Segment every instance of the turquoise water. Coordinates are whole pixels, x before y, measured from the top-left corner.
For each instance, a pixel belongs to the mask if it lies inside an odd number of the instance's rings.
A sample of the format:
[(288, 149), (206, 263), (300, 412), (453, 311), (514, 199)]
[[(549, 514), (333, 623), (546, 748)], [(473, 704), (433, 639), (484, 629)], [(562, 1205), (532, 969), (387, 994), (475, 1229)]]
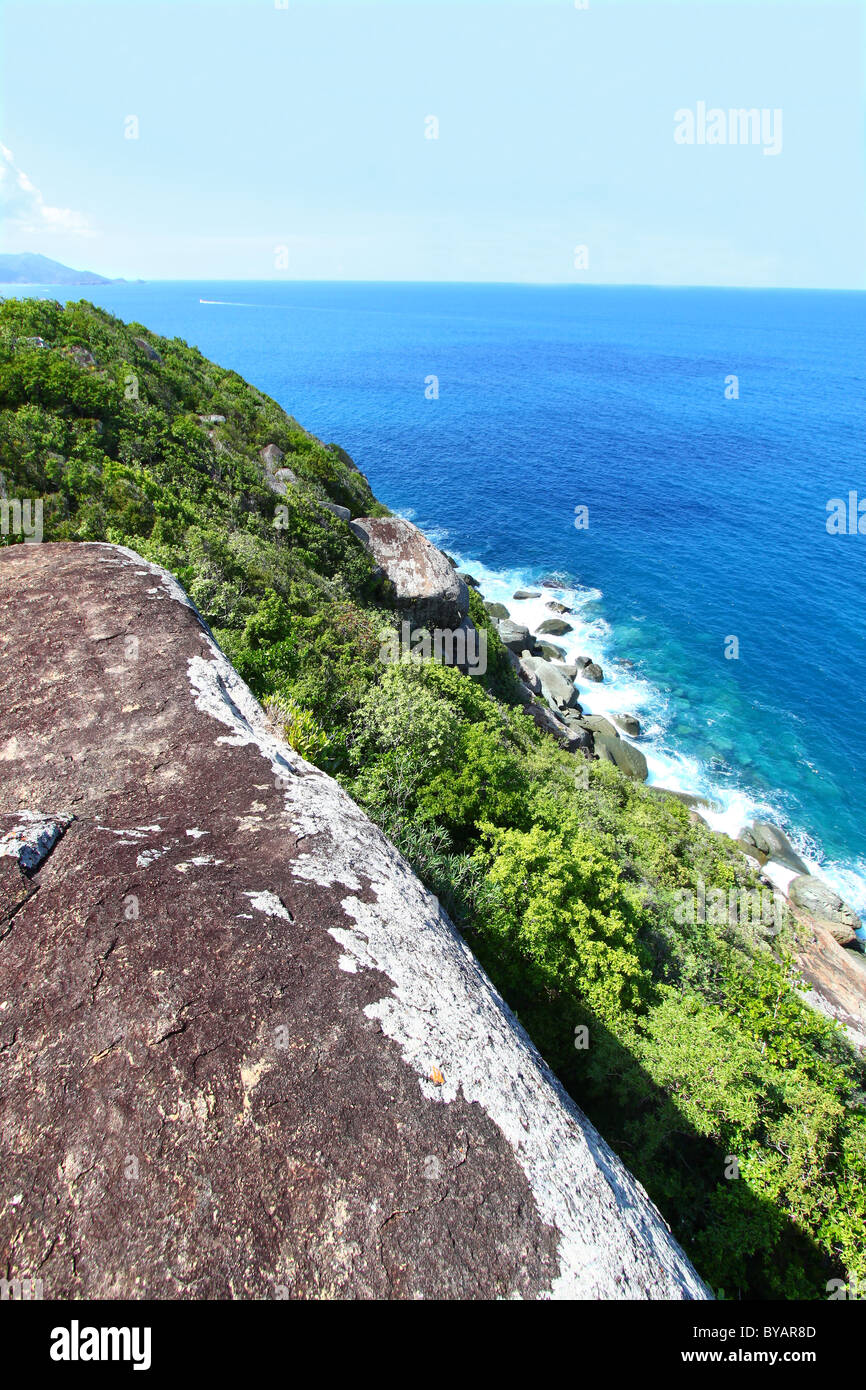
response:
[[(712, 795), (721, 807), (715, 823), (733, 831), (758, 811), (784, 825), (805, 857), (866, 914), (866, 742), (862, 728), (866, 682), (866, 535), (828, 535), (827, 502), (855, 490), (866, 500), (865, 434), (866, 295), (856, 293), (573, 287), (222, 282), (106, 286), (74, 292), (161, 333), (183, 337), (271, 394), (313, 432), (348, 449), (383, 501), (412, 518), (483, 580), (486, 594), (509, 602), (514, 589), (556, 572), (577, 615), (571, 648), (600, 658), (609, 679), (581, 697), (587, 709), (626, 709), (641, 717), (652, 780)], [(589, 507), (589, 529), (574, 528), (578, 506)], [(726, 378), (739, 380), (739, 399), (725, 398)], [(739, 639), (739, 659), (724, 658), (730, 636)]]

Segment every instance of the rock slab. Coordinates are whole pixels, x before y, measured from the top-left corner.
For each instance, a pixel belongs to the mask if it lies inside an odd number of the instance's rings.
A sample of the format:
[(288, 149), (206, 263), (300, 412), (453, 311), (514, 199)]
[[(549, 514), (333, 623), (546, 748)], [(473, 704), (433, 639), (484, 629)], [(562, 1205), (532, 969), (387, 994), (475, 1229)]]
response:
[(64, 828), (27, 875), (14, 854), (0, 857), (0, 1152), (0, 1240), (7, 1278), (40, 1275), (47, 1298), (704, 1298), (708, 1292), (638, 1183), (559, 1086), (439, 906), (384, 837), (334, 782), (284, 746), (174, 580), (130, 551), (110, 545), (15, 545), (0, 551), (4, 655), (0, 668), (0, 816), (23, 826), (22, 810)]

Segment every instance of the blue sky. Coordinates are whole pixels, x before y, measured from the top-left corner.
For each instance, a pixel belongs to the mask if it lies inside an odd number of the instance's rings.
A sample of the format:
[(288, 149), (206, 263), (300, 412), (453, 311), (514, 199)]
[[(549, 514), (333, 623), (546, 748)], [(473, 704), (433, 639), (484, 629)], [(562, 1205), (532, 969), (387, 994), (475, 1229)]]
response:
[[(0, 0), (1, 249), (40, 251), (70, 264), (134, 278), (467, 280), (866, 287), (864, 193), (864, 3), (591, 0), (584, 10), (570, 0), (337, 3), (319, 0), (188, 0), (93, 3)], [(675, 112), (708, 108), (781, 111), (781, 149), (769, 155), (760, 144), (676, 143)], [(138, 139), (124, 138), (130, 115), (138, 119)], [(430, 115), (439, 119), (438, 139), (425, 138)]]

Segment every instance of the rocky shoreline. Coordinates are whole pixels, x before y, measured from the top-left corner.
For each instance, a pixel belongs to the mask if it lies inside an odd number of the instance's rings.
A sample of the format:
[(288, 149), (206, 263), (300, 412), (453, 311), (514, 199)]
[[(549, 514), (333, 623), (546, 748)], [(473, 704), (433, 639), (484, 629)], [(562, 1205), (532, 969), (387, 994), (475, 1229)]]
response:
[[(469, 615), (469, 590), (477, 592), (504, 647), (515, 674), (518, 697), (527, 713), (568, 752), (586, 759), (609, 762), (631, 780), (646, 784), (650, 772), (645, 754), (633, 740), (642, 738), (641, 721), (632, 713), (593, 714), (583, 707), (592, 702), (592, 690), (605, 682), (604, 669), (588, 654), (566, 661), (566, 650), (554, 640), (573, 633), (572, 608), (552, 596), (543, 603), (548, 616), (532, 629), (515, 618), (505, 603), (485, 600), (479, 579), (458, 569), (456, 560), (439, 549), (412, 523), (401, 517), (382, 519), (361, 518), (351, 523), (354, 533), (368, 547), (395, 590), (399, 606), (417, 622), (429, 627), (437, 623), (479, 636)], [(857, 1046), (866, 1048), (866, 953), (856, 933), (862, 924), (856, 911), (827, 883), (809, 870), (780, 826), (757, 820), (742, 826), (733, 841), (762, 887), (782, 897), (798, 928), (798, 962), (809, 990), (804, 995), (815, 1008), (841, 1022)], [(657, 796), (675, 798), (687, 805), (691, 817), (710, 825), (705, 813), (718, 809), (701, 797), (655, 784), (647, 789)], [(512, 596), (515, 602), (544, 599), (544, 589), (563, 589), (551, 579), (535, 589), (517, 588)]]

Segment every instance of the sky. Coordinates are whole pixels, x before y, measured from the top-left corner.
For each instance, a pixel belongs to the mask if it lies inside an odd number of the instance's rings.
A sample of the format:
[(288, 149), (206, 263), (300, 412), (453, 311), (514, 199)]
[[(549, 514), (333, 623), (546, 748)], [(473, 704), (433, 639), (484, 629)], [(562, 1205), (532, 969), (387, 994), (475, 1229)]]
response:
[[(286, 0), (113, 0), (97, 3), (0, 0), (0, 251), (38, 251), (73, 266), (129, 278), (511, 281), (865, 288), (866, 278), (864, 95), (866, 0), (719, 0), (530, 0), (416, 0)], [(740, 108), (764, 114), (734, 145)]]

